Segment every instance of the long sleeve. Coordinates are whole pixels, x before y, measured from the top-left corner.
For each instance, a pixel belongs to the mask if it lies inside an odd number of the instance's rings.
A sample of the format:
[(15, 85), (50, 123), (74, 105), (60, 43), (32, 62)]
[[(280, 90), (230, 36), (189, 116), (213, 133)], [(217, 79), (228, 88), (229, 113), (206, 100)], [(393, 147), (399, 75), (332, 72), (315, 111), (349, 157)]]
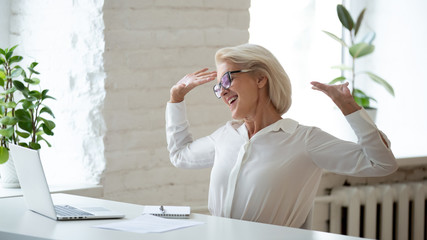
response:
[(212, 167), (214, 160), (214, 154), (215, 150), (214, 139), (210, 136), (205, 137), (195, 140), (194, 141), (191, 134), (189, 131), (189, 124), (186, 115), (186, 107), (184, 102), (179, 103), (167, 103), (166, 110), (166, 133), (167, 143), (171, 161), (174, 166), (184, 168), (205, 168)]
[[(306, 141), (307, 151), (315, 164), (322, 168), (336, 173), (348, 175), (364, 177), (373, 176), (381, 176), (389, 174), (393, 172), (397, 169), (397, 164), (394, 156), (389, 147), (390, 143), (387, 138), (375, 125), (369, 117), (364, 109), (345, 116), (358, 138), (358, 143), (343, 141), (332, 136), (324, 132), (317, 128), (313, 128), (307, 135)], [(387, 145), (383, 142), (382, 138), (386, 141)]]

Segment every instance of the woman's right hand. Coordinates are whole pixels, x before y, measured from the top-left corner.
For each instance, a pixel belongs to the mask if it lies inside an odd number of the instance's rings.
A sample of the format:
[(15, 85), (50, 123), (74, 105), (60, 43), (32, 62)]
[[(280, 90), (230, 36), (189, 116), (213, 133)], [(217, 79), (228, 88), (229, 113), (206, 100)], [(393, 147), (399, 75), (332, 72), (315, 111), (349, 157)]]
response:
[(215, 80), (217, 75), (216, 71), (208, 72), (208, 68), (204, 68), (196, 72), (189, 74), (186, 75), (173, 86), (170, 91), (170, 101), (168, 102), (175, 103), (181, 102), (183, 101), (186, 94), (194, 88), (205, 83)]

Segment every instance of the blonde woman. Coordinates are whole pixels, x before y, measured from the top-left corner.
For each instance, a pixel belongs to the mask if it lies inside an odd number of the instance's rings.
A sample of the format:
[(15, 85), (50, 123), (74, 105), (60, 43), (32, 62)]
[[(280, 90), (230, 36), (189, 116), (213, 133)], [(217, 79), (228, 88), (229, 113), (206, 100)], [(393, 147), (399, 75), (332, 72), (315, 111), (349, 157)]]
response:
[[(323, 169), (340, 174), (363, 177), (374, 176), (383, 176), (394, 172), (397, 168), (396, 160), (390, 148), (390, 143), (384, 133), (380, 132), (365, 112), (353, 99), (348, 88), (348, 83), (340, 85), (327, 85), (312, 81), (313, 89), (324, 92), (338, 106), (358, 137), (358, 143), (340, 140), (318, 128), (300, 125), (297, 121), (283, 117), (291, 105), (291, 84), (287, 75), (283, 68), (271, 52), (260, 46), (251, 44), (245, 44), (239, 46), (219, 49), (215, 57), (217, 70), (212, 72), (205, 69), (187, 75), (171, 88), (169, 101), (166, 108), (166, 133), (171, 162), (177, 167), (188, 168), (212, 168), (210, 182), (208, 207), (212, 215), (285, 226), (296, 227), (307, 226), (307, 220), (312, 207), (322, 174)], [(214, 96), (221, 99), (230, 110), (233, 119), (208, 136), (195, 140), (191, 137), (184, 100), (186, 94), (198, 86), (215, 80)]]

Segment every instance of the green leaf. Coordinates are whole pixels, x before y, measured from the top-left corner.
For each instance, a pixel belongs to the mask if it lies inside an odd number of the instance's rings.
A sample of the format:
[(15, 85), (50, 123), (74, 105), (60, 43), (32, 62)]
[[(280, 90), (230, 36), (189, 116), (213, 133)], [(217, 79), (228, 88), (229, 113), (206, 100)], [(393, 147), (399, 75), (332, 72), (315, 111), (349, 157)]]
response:
[(38, 118), (43, 121), (46, 126), (47, 127), (51, 130), (55, 128), (56, 126), (54, 122), (40, 117)]
[(365, 43), (362, 42), (354, 45), (349, 48), (349, 51), (352, 57), (355, 58), (359, 58), (363, 56), (367, 55), (373, 52), (375, 48), (373, 45)]
[(2, 101), (1, 100), (0, 105), (5, 107), (6, 108), (15, 108), (17, 104), (16, 103), (12, 101), (13, 102), (4, 102)]
[(38, 62), (33, 62), (30, 64), (30, 68), (33, 68), (37, 66), (38, 64)]
[(10, 94), (15, 92), (17, 90), (15, 89), (17, 88), (13, 87), (11, 88), (10, 88), (3, 93), (8, 94)]
[(56, 100), (55, 98), (48, 95), (47, 96), (47, 92), (50, 90), (46, 89), (42, 91), (42, 100), (44, 100), (50, 98)]
[(5, 78), (6, 80), (6, 76), (4, 70), (1, 70), (0, 68), (0, 79), (4, 80)]
[(50, 128), (45, 124), (41, 124), (41, 128), (42, 127), (44, 132), (48, 135), (51, 136), (55, 134), (50, 130), (52, 129), (48, 129)]
[(29, 92), (29, 96), (31, 96), (37, 99), (41, 99), (42, 95), (39, 91), (34, 90)]
[(9, 63), (11, 66), (12, 63), (19, 62), (23, 60), (23, 57), (21, 56), (14, 56), (9, 59)]
[(16, 68), (16, 69), (12, 71), (11, 76), (11, 78), (15, 78), (20, 76), (23, 70), (21, 69), (23, 68)]
[(17, 135), (25, 139), (26, 137), (27, 139), (30, 135), (31, 134), (19, 131), (16, 131)]
[(25, 101), (21, 101), (23, 102), (22, 107), (26, 110), (30, 109), (34, 109), (38, 106), (35, 104), (34, 105), (32, 101), (24, 100)]
[(20, 128), (25, 131), (31, 133), (32, 131), (32, 123), (30, 122), (18, 122), (18, 124), (19, 128)]
[(334, 84), (338, 82), (342, 82), (346, 80), (346, 78), (342, 76), (338, 77), (330, 81), (328, 84)]
[(15, 80), (14, 79), (13, 84), (17, 90), (21, 91), (22, 92), (28, 92), (28, 90), (23, 83), (17, 80)]
[(30, 142), (29, 145), (30, 148), (35, 150), (39, 150), (41, 148), (40, 144), (32, 142)]
[(4, 125), (15, 125), (18, 121), (16, 117), (4, 116), (6, 117), (4, 117), (0, 119), (0, 123)]
[(28, 79), (30, 78), (25, 78), (24, 81), (30, 84), (34, 85), (38, 85), (40, 83), (40, 79), (36, 78)]
[(348, 48), (347, 44), (341, 39), (334, 34), (327, 31), (322, 30), (323, 32), (332, 38), (337, 41), (342, 45), (347, 48)]
[(392, 86), (385, 80), (378, 76), (370, 72), (363, 72), (365, 73), (375, 82), (382, 86), (393, 96), (395, 96), (394, 90)]
[(18, 145), (24, 147), (29, 148), (28, 144), (23, 142), (19, 142), (21, 143), (18, 143)]
[(0, 49), (0, 54), (5, 55), (5, 51), (1, 48)]
[(40, 110), (39, 116), (40, 115), (45, 112), (49, 114), (54, 118), (55, 118), (54, 114), (53, 113), (49, 107), (45, 106)]
[(5, 55), (5, 56), (7, 63), (12, 56), (13, 54), (13, 51), (8, 51)]
[(37, 138), (37, 142), (42, 141), (46, 142), (46, 143), (50, 148), (52, 146), (47, 140), (42, 137), (43, 136), (38, 135)]
[(15, 116), (18, 120), (20, 122), (31, 122), (31, 116), (29, 112), (23, 109), (19, 109), (15, 111)]
[(44, 95), (46, 96), (42, 97), (42, 100), (48, 99), (52, 99), (55, 100), (57, 99), (53, 97), (48, 95)]
[(359, 89), (354, 89), (353, 92), (353, 97), (357, 104), (365, 108), (369, 108), (370, 106), (370, 100), (372, 100), (377, 101), (374, 98), (367, 96), (364, 92)]
[(9, 52), (13, 52), (18, 46), (19, 45), (17, 45), (13, 46), (13, 47), (9, 49)]
[(0, 129), (0, 135), (5, 137), (8, 138), (12, 137), (12, 136), (14, 132), (14, 128), (12, 127), (11, 127), (4, 129)]
[(0, 65), (4, 64), (5, 63), (5, 59), (4, 58), (0, 58)]
[(7, 162), (9, 158), (9, 154), (8, 149), (2, 146), (0, 146), (0, 164), (2, 164), (6, 162), (6, 160)]
[(24, 70), (21, 72), (21, 76), (24, 78), (22, 79), (26, 79), (27, 78), (26, 73)]
[(364, 14), (366, 10), (366, 8), (364, 8), (359, 15), (355, 26), (355, 36), (356, 36), (358, 32), (361, 25), (362, 19), (363, 21)]
[(30, 72), (38, 75), (39, 74), (41, 74), (33, 69), (34, 68), (29, 67), (28, 68)]
[(340, 21), (344, 27), (350, 31), (353, 29), (354, 22), (350, 14), (346, 8), (342, 5), (340, 4), (338, 5), (337, 6), (337, 13)]

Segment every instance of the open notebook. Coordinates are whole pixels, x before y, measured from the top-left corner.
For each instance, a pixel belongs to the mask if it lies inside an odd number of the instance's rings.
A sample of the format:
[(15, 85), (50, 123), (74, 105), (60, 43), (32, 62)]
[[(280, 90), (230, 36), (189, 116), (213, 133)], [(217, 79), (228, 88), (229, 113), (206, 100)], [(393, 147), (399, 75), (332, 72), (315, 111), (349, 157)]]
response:
[(189, 218), (191, 210), (189, 206), (165, 206), (159, 205), (147, 205), (145, 206), (144, 207), (143, 214), (149, 214), (161, 217), (168, 218)]
[(23, 194), (25, 200), (29, 209), (44, 216), (57, 220), (77, 220), (90, 219), (113, 218), (121, 218), (125, 215), (104, 208), (99, 206), (90, 206), (82, 208), (79, 208), (68, 205), (54, 205), (50, 193), (38, 151), (16, 145), (10, 144), (9, 146)]

